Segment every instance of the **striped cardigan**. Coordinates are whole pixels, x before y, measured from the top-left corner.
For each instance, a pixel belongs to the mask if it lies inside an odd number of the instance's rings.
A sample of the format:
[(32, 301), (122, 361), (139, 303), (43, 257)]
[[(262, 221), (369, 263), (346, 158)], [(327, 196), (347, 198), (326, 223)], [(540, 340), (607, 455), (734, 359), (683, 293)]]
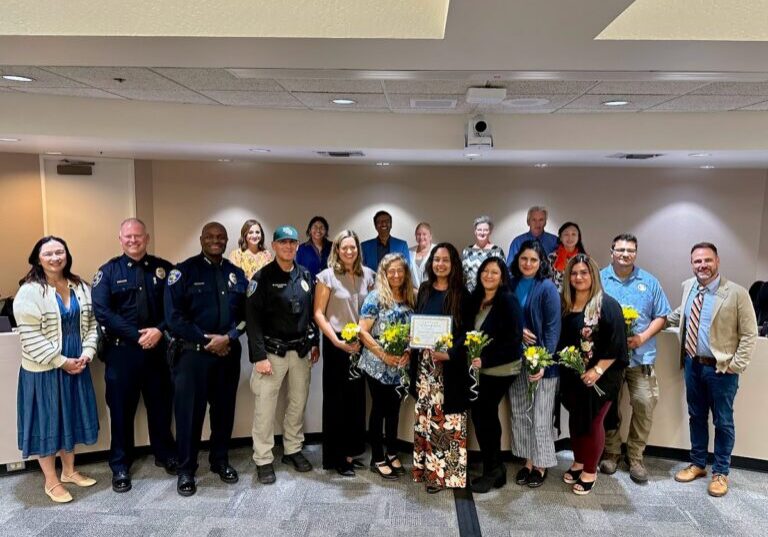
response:
[[(62, 356), (62, 326), (55, 288), (49, 285), (44, 287), (37, 283), (25, 283), (19, 290), (13, 303), (14, 315), (17, 321), (22, 351), (21, 367), (28, 371), (41, 372), (60, 367), (65, 363), (66, 357)], [(96, 353), (97, 335), (97, 326), (92, 307), (90, 287), (86, 284), (76, 285), (70, 282), (68, 287), (74, 290), (80, 309), (80, 332), (84, 356), (92, 360)]]

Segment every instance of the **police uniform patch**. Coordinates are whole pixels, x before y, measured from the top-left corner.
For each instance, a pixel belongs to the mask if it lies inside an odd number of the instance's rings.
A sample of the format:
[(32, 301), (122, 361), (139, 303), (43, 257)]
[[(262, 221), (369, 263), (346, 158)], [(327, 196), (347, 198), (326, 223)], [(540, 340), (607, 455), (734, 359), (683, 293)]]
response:
[(103, 273), (100, 269), (95, 275), (93, 280), (92, 287), (97, 287), (101, 281), (103, 276)]
[(305, 292), (309, 292), (310, 288), (308, 282), (307, 284), (306, 280), (302, 280), (301, 282), (301, 286), (302, 288)]
[(256, 290), (259, 283), (255, 280), (250, 280), (248, 285), (247, 292), (247, 297), (251, 297)]
[(181, 273), (178, 269), (173, 269), (170, 273), (168, 277), (168, 285), (172, 285), (176, 283), (181, 277)]
[(229, 280), (233, 286), (237, 284), (237, 278), (235, 274), (236, 273), (230, 273), (229, 276)]
[(647, 288), (645, 284), (639, 283), (637, 286), (637, 290), (641, 292), (643, 292), (647, 290)]
[(165, 269), (161, 267), (157, 267), (155, 273), (157, 278), (162, 279), (164, 279), (166, 275)]

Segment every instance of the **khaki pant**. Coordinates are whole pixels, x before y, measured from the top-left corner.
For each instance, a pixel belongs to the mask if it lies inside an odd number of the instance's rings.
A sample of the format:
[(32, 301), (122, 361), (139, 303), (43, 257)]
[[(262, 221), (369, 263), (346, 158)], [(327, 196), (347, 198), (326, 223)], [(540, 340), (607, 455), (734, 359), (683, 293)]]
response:
[[(624, 379), (628, 388), (632, 413), (627, 441), (627, 455), (630, 460), (642, 460), (644, 451), (652, 426), (653, 412), (659, 398), (659, 389), (654, 366), (637, 366), (624, 369)], [(605, 454), (619, 455), (621, 451), (621, 440), (620, 429), (606, 431)], [(619, 418), (621, 421), (621, 415), (619, 411)]]
[(255, 403), (252, 433), (254, 453), (253, 458), (257, 466), (272, 463), (274, 459), (272, 452), (274, 445), (274, 425), (279, 392), (286, 376), (288, 385), (287, 404), (283, 421), (283, 441), (285, 454), (292, 454), (301, 451), (304, 439), (303, 429), (305, 408), (308, 396), (311, 374), (311, 363), (308, 356), (299, 357), (296, 351), (289, 351), (284, 358), (268, 353), (267, 358), (272, 366), (273, 375), (261, 375), (253, 369), (250, 380), (250, 387), (255, 396)]

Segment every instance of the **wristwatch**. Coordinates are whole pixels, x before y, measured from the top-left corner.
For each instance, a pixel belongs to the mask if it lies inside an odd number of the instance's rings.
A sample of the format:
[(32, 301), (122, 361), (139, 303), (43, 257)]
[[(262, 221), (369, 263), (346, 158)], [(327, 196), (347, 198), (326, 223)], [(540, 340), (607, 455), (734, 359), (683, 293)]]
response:
[(598, 375), (601, 376), (604, 374), (604, 370), (600, 367), (597, 365), (596, 364), (593, 368)]

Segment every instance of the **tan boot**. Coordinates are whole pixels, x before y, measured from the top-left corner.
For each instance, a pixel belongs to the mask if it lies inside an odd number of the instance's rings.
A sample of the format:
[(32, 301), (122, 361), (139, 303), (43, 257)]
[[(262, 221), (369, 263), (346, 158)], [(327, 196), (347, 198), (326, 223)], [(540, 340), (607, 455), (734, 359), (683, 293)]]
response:
[(721, 497), (725, 495), (728, 491), (728, 476), (721, 474), (713, 474), (712, 479), (708, 487), (708, 492), (711, 496), (716, 497)]
[(674, 477), (676, 481), (685, 483), (693, 481), (701, 477), (705, 477), (707, 474), (706, 470), (697, 466), (691, 463), (690, 465), (677, 472)]

